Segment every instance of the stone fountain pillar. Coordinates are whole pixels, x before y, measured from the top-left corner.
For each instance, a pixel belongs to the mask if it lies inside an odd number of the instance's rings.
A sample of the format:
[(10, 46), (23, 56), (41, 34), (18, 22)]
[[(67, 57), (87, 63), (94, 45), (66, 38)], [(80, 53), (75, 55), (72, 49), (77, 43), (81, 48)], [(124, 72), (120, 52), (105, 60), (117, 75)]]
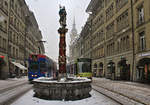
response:
[(59, 76), (60, 78), (65, 77), (66, 77), (66, 42), (65, 38), (66, 36), (66, 32), (69, 30), (64, 27), (63, 27), (58, 29), (58, 33), (60, 34), (59, 50)]
[(66, 12), (65, 7), (60, 7), (60, 11), (59, 12), (60, 18), (59, 22), (61, 27), (58, 29), (58, 32), (60, 35), (59, 50), (59, 56), (58, 61), (59, 59), (58, 63), (59, 61), (59, 80), (64, 77), (66, 78), (66, 39), (65, 41), (66, 37), (66, 34), (68, 30), (66, 27), (66, 17), (67, 13)]

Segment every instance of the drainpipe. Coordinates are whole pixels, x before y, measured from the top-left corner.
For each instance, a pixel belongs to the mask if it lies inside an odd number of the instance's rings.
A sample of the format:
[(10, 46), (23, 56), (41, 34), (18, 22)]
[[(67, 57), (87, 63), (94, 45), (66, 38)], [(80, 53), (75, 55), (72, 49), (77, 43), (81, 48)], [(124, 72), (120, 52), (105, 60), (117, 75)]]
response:
[(134, 17), (133, 4), (133, 0), (131, 0), (131, 17), (132, 31), (132, 43), (133, 53), (133, 57), (132, 61), (133, 59), (132, 64), (132, 82), (134, 79), (134, 70), (135, 68), (134, 69), (135, 63), (135, 50), (134, 39), (135, 41), (134, 36), (135, 36), (134, 31), (135, 31), (134, 28)]
[(7, 45), (7, 49), (8, 63), (8, 67), (9, 71), (8, 69), (9, 75), (10, 78), (10, 71), (11, 73), (10, 66), (10, 56), (11, 52), (9, 46), (10, 41), (9, 43), (10, 39), (10, 13), (11, 5), (10, 7), (11, 1), (11, 0), (9, 2), (8, 15), (8, 29), (7, 30), (8, 34), (8, 38), (7, 42), (8, 40)]

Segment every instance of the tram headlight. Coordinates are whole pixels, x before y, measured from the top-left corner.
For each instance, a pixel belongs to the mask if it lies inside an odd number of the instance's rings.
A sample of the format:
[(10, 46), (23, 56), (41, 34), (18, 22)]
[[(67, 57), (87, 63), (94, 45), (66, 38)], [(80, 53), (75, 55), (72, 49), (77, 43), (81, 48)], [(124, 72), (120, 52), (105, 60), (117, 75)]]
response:
[(37, 75), (34, 76), (37, 77)]
[(34, 76), (33, 74), (32, 77)]

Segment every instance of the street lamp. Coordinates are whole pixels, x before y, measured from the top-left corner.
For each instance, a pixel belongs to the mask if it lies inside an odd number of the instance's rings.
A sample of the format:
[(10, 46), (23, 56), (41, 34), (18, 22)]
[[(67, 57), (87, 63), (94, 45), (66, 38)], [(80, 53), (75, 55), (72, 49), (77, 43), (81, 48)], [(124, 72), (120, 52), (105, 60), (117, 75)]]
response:
[(135, 40), (134, 42), (135, 38), (134, 39), (135, 35), (134, 30), (135, 32), (134, 27), (134, 18), (133, 14), (134, 16), (133, 4), (133, 0), (131, 0), (131, 19), (132, 29), (131, 27), (132, 33), (132, 42), (133, 54), (132, 53), (133, 57), (132, 61), (133, 59), (132, 64), (132, 82), (134, 79), (134, 70), (135, 66), (134, 68), (135, 64), (135, 58), (136, 60), (135, 53), (135, 44), (134, 46)]
[[(38, 40), (40, 41), (35, 41), (40, 44), (41, 43), (46, 43), (48, 41)], [(40, 46), (38, 46), (39, 52), (40, 55), (41, 53)]]

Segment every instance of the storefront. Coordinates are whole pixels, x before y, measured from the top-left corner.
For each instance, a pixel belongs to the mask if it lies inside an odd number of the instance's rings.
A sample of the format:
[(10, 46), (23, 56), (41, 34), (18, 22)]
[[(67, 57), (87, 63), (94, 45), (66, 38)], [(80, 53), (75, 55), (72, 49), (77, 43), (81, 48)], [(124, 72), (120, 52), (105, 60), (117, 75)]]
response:
[(107, 73), (106, 78), (108, 78), (114, 80), (115, 78), (115, 64), (111, 59), (107, 65)]
[(11, 67), (12, 65), (14, 70), (10, 72), (10, 75), (14, 75), (14, 73), (16, 77), (25, 76), (27, 73), (27, 68), (22, 65), (22, 64), (15, 62), (11, 62)]
[(93, 77), (96, 77), (97, 71), (97, 64), (95, 62), (93, 70)]
[(2, 70), (5, 64), (4, 57), (5, 56), (0, 56), (0, 79), (2, 79), (3, 71), (4, 70)]
[(150, 82), (150, 58), (143, 58), (139, 60), (137, 66), (137, 80), (141, 82)]
[(127, 64), (127, 62), (126, 58), (121, 58), (121, 59), (118, 63), (117, 67), (119, 67), (117, 69), (119, 74), (116, 78), (116, 79), (123, 80), (130, 80), (130, 64)]
[(101, 61), (99, 64), (99, 77), (103, 77), (103, 63)]

